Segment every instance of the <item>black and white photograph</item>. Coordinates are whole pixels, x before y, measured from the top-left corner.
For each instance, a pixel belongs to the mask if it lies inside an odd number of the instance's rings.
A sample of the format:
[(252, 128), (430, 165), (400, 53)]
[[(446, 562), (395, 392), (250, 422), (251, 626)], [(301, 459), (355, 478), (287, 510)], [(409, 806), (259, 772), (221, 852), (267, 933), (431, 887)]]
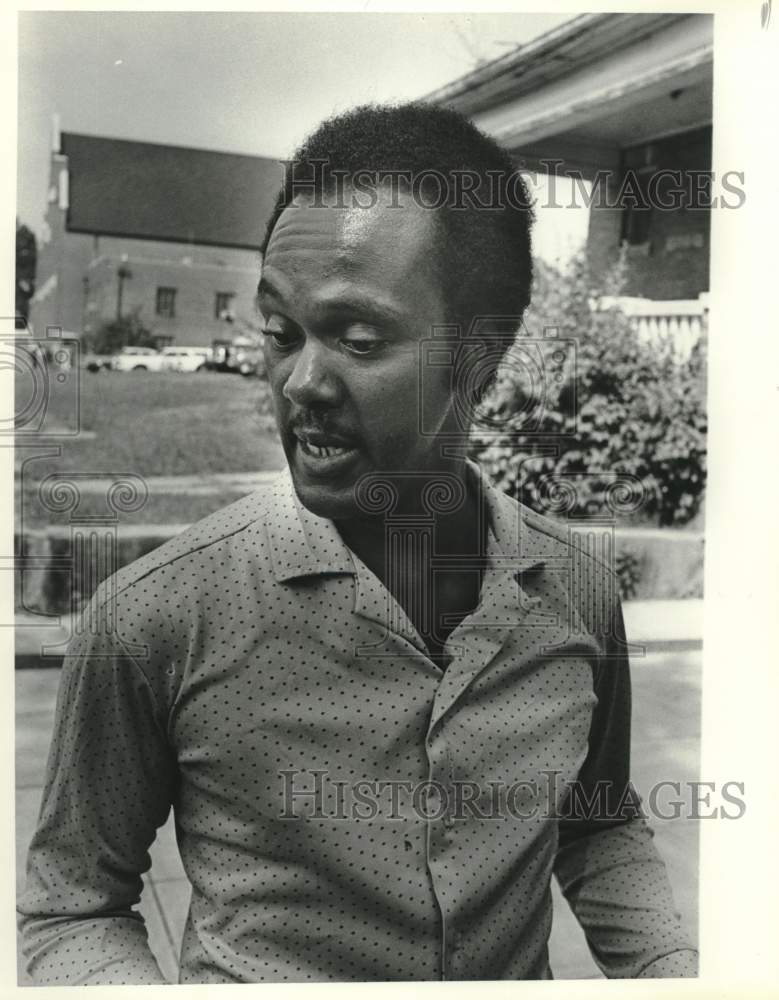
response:
[(2, 359), (13, 412), (3, 425), (9, 500), (8, 714), (11, 923), (9, 987), (544, 981), (673, 979), (681, 991), (775, 984), (775, 802), (766, 802), (775, 738), (773, 500), (776, 381), (776, 317), (734, 282), (750, 280), (766, 300), (776, 212), (765, 200), (764, 247), (747, 241), (770, 170), (777, 88), (739, 115), (749, 80), (724, 67), (752, 61), (754, 88), (775, 56), (778, 12), (763, 4), (493, 10), (17, 10), (15, 18), (15, 304), (3, 320)]

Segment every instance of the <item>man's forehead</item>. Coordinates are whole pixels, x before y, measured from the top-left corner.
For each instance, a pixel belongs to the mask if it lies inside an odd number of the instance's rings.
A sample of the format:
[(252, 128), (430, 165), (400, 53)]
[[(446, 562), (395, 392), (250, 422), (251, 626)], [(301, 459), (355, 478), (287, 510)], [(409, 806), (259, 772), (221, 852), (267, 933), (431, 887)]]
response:
[(404, 247), (419, 246), (432, 238), (436, 212), (416, 204), (411, 196), (379, 187), (368, 193), (362, 191), (357, 193), (347, 186), (338, 192), (326, 192), (320, 196), (298, 195), (282, 213), (272, 233), (267, 247), (266, 258), (289, 249), (304, 249), (319, 250), (327, 248), (349, 254), (357, 250), (368, 250), (379, 245)]

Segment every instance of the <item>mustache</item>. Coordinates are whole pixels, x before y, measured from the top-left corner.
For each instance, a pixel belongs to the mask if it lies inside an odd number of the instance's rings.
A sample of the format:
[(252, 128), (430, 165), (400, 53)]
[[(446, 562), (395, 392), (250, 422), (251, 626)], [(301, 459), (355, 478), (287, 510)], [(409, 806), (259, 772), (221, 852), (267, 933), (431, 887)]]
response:
[(345, 422), (340, 420), (329, 414), (323, 412), (309, 411), (300, 411), (288, 416), (286, 421), (287, 427), (294, 432), (298, 430), (305, 431), (315, 431), (323, 433), (349, 433), (349, 429)]
[(351, 440), (358, 438), (353, 429), (344, 422), (327, 413), (311, 411), (300, 411), (289, 416), (285, 422), (288, 430), (292, 433), (317, 434)]

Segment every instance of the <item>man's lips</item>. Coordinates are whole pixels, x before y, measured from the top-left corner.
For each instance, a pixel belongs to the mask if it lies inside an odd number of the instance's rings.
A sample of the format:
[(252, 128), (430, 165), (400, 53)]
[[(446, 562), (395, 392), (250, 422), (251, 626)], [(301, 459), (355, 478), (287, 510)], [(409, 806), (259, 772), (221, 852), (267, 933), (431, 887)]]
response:
[(353, 439), (336, 434), (319, 430), (308, 430), (299, 428), (294, 430), (294, 436), (298, 443), (299, 452), (307, 468), (321, 472), (336, 471), (343, 461), (352, 459), (356, 451), (356, 444)]
[(350, 450), (356, 448), (356, 442), (353, 438), (334, 432), (310, 429), (296, 428), (292, 432), (299, 442), (316, 448), (339, 449)]

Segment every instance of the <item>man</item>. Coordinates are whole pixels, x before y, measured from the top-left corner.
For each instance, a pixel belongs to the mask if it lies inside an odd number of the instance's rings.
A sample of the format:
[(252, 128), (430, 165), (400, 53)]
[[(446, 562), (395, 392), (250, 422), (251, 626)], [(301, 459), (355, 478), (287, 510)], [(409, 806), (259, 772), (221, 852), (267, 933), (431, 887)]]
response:
[(438, 108), (414, 105), (357, 109), (322, 125), (292, 161), (268, 228), (259, 290), (267, 371), (289, 470), (273, 485), (212, 516), (116, 575), (92, 601), (90, 629), (75, 639), (65, 663), (40, 821), (30, 852), (27, 891), (19, 906), (28, 966), (38, 983), (161, 983), (136, 912), (149, 846), (171, 808), (192, 897), (181, 954), (181, 982), (550, 978), (551, 874), (556, 873), (604, 973), (616, 977), (693, 975), (696, 955), (675, 917), (668, 881), (629, 781), (629, 679), (621, 617), (610, 570), (570, 546), (566, 532), (492, 489), (465, 458), (463, 417), (480, 398), (529, 300), (531, 209), (508, 155), (461, 117)]

